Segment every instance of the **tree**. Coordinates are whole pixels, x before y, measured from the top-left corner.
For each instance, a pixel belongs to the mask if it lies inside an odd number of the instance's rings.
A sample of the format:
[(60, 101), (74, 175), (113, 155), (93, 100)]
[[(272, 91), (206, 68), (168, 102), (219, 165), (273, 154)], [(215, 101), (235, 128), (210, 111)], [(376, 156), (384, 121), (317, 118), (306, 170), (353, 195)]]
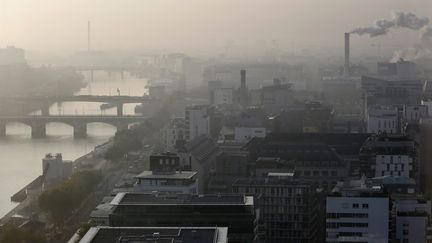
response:
[(7, 225), (5, 227), (0, 235), (0, 243), (46, 243), (47, 241), (44, 235), (40, 233), (27, 229), (22, 229), (12, 225)]
[(58, 227), (62, 228), (65, 220), (70, 216), (75, 209), (79, 207), (82, 202), (94, 188), (102, 178), (101, 174), (97, 172), (86, 171), (76, 173), (69, 179), (50, 189), (43, 192), (39, 198), (39, 206), (43, 211), (47, 213), (51, 221)]

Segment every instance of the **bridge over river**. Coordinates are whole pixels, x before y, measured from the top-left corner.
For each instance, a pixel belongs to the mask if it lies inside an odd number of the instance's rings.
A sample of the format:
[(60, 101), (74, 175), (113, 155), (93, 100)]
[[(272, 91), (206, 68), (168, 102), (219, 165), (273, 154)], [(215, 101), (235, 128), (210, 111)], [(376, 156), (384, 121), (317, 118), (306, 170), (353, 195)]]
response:
[(30, 96), (26, 97), (22, 96), (0, 97), (0, 103), (4, 102), (11, 103), (31, 103), (36, 102), (42, 105), (42, 116), (49, 116), (49, 108), (51, 104), (58, 102), (98, 102), (102, 103), (111, 104), (117, 108), (117, 116), (123, 116), (123, 105), (129, 103), (143, 103), (148, 101), (151, 99), (147, 96), (125, 96), (117, 95), (119, 96), (91, 95), (78, 95), (76, 96)]
[(6, 136), (6, 125), (10, 123), (22, 123), (31, 127), (31, 135), (35, 138), (46, 137), (46, 124), (54, 122), (57, 123), (64, 123), (73, 127), (74, 137), (87, 137), (87, 124), (94, 123), (103, 123), (111, 125), (117, 128), (117, 130), (125, 129), (132, 124), (141, 122), (145, 120), (146, 116), (128, 116), (88, 115), (84, 116), (80, 115), (45, 116), (31, 115), (27, 115), (23, 116), (0, 116), (0, 136)]

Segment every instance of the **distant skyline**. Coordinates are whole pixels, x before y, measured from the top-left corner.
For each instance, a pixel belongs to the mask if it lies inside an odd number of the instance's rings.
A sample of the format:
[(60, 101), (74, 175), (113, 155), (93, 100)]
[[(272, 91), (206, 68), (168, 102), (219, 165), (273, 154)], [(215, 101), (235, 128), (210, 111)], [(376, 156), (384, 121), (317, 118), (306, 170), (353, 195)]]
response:
[[(312, 0), (175, 0), (76, 0), (72, 1), (60, 0), (0, 0), (0, 47), (11, 45), (34, 51), (61, 52), (86, 51), (87, 47), (87, 21), (92, 21), (92, 46), (93, 50), (162, 49), (168, 49), (195, 52), (202, 50), (211, 52), (220, 51), (229, 43), (253, 46), (265, 40), (270, 45), (274, 39), (282, 49), (297, 49), (309, 46), (342, 46), (342, 33), (357, 27), (370, 25), (377, 19), (390, 17), (392, 12), (401, 11), (413, 12), (419, 16), (432, 18), (432, 0), (328, 0), (324, 1)], [(354, 46), (367, 46), (379, 42), (383, 45), (411, 46), (417, 39), (417, 33), (413, 31), (398, 30), (391, 32), (389, 36), (371, 40), (367, 37), (356, 37), (353, 41)]]

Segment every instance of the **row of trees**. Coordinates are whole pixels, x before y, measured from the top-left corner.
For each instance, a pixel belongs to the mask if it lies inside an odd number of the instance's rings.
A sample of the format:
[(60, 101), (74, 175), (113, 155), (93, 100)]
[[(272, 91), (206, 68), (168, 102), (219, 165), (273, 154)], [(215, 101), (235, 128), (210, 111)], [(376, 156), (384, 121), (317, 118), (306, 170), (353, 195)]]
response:
[(0, 243), (46, 243), (47, 241), (44, 235), (45, 234), (28, 229), (19, 228), (13, 225), (5, 225), (0, 234)]
[(39, 206), (49, 217), (52, 222), (58, 227), (62, 228), (65, 221), (81, 204), (93, 190), (101, 180), (103, 176), (98, 172), (88, 171), (74, 173), (71, 178), (50, 189), (43, 192), (39, 198)]
[(154, 117), (149, 118), (142, 123), (138, 124), (134, 126), (130, 129), (117, 131), (114, 137), (113, 144), (107, 151), (105, 155), (106, 159), (113, 161), (117, 160), (123, 157), (126, 153), (131, 151), (135, 151), (142, 148), (142, 141), (151, 137), (162, 129), (166, 125), (169, 120), (169, 118), (176, 96), (171, 96), (163, 101), (162, 109), (153, 116)]

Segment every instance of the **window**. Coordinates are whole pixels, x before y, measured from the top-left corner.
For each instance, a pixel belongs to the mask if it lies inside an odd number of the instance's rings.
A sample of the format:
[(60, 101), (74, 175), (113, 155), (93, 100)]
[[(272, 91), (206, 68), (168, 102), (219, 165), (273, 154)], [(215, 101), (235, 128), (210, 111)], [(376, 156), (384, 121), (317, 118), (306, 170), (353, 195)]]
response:
[(363, 205), (362, 203), (362, 208), (369, 208), (369, 205), (365, 203)]
[(357, 203), (353, 203), (352, 206), (354, 208), (359, 208), (359, 204)]

